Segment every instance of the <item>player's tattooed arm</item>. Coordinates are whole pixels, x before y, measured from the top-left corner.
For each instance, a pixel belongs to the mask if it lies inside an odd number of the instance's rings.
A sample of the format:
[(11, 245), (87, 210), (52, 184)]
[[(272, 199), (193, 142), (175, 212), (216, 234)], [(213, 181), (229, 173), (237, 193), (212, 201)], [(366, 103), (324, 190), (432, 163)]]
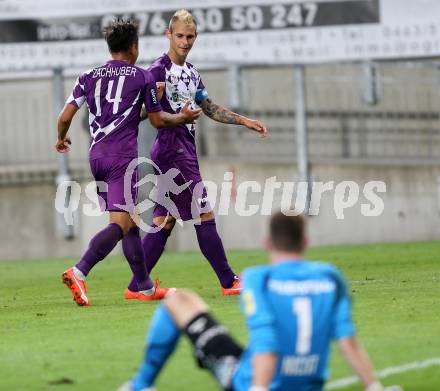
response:
[(201, 107), (205, 115), (214, 120), (218, 122), (229, 124), (246, 126), (246, 127), (259, 133), (264, 138), (267, 134), (267, 129), (265, 125), (259, 121), (254, 120), (238, 114), (233, 112), (226, 108), (213, 102), (208, 98), (202, 102)]
[(226, 108), (213, 102), (209, 98), (203, 101), (201, 106), (204, 113), (206, 115), (210, 118), (218, 122), (237, 125), (245, 125), (245, 117), (233, 112)]

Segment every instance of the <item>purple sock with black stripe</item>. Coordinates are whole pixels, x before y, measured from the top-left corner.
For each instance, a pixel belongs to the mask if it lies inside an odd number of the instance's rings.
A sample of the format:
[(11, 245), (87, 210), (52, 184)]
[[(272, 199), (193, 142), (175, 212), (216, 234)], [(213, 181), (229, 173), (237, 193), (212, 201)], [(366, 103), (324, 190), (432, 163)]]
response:
[(105, 258), (114, 248), (119, 241), (124, 236), (121, 228), (118, 224), (112, 223), (96, 234), (91, 240), (88, 248), (80, 260), (75, 266), (86, 276), (87, 276), (90, 271), (97, 263)]

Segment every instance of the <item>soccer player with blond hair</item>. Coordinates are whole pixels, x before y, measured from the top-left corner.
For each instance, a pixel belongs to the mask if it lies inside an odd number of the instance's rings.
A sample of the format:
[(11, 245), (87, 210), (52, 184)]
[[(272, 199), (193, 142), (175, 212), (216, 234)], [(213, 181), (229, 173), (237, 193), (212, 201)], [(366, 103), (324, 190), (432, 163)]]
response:
[(86, 277), (94, 266), (111, 252), (118, 242), (122, 240), (122, 247), (134, 276), (134, 283), (139, 291), (137, 298), (145, 301), (162, 299), (168, 292), (168, 288), (161, 288), (152, 282), (146, 270), (144, 255), (138, 228), (129, 214), (135, 210), (127, 210), (124, 206), (136, 204), (137, 192), (137, 170), (134, 171), (127, 189), (132, 199), (126, 200), (125, 183), (125, 175), (133, 159), (137, 159), (138, 153), (137, 137), (142, 105), (146, 106), (150, 123), (159, 128), (193, 122), (201, 114), (196, 110), (191, 110), (187, 105), (177, 114), (170, 114), (162, 110), (158, 99), (156, 85), (151, 73), (135, 65), (138, 57), (138, 29), (136, 24), (129, 20), (116, 19), (105, 28), (105, 37), (111, 57), (109, 61), (80, 75), (58, 119), (58, 138), (55, 148), (59, 153), (69, 152), (71, 142), (68, 133), (72, 119), (85, 102), (89, 113), (89, 122), (91, 139), (89, 152), (90, 166), (95, 180), (100, 183), (98, 193), (102, 208), (109, 212), (109, 224), (92, 238), (86, 251), (77, 263), (62, 274), (62, 281), (70, 290), (76, 303), (81, 306), (89, 306), (90, 302), (86, 289)]
[[(241, 288), (240, 281), (229, 265), (222, 242), (217, 231), (214, 213), (207, 201), (207, 192), (203, 185), (197, 158), (194, 123), (167, 127), (159, 130), (151, 151), (151, 158), (163, 173), (171, 169), (178, 169), (180, 174), (176, 179), (179, 185), (188, 184), (187, 189), (176, 195), (171, 193), (170, 198), (177, 207), (178, 213), (173, 213), (157, 202), (153, 214), (153, 228), (161, 227), (160, 231), (156, 229), (146, 235), (143, 241), (143, 245), (147, 263), (147, 271), (151, 272), (164, 250), (167, 241), (177, 219), (187, 220), (200, 219), (199, 223), (195, 225), (197, 239), (201, 250), (218, 277), (223, 295), (239, 294)], [(242, 125), (264, 137), (268, 133), (265, 125), (258, 121), (244, 117), (212, 101), (197, 69), (187, 61), (187, 57), (197, 38), (197, 22), (188, 10), (178, 10), (171, 19), (166, 34), (169, 41), (169, 51), (157, 59), (149, 69), (156, 82), (164, 84), (164, 92), (160, 102), (163, 109), (172, 114), (179, 113), (186, 102), (191, 102), (191, 108), (201, 107), (204, 114), (215, 121), (227, 124)], [(133, 278), (125, 293), (127, 299), (136, 297), (136, 284)]]

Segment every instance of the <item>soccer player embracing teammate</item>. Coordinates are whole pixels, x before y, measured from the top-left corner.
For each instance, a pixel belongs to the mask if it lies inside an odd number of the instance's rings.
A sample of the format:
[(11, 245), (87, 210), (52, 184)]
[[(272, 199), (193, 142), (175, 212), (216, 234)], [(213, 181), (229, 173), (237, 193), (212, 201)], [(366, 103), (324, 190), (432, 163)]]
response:
[(106, 28), (105, 36), (112, 59), (103, 65), (92, 69), (82, 74), (77, 80), (72, 92), (59, 116), (58, 123), (58, 140), (55, 147), (59, 153), (69, 152), (71, 141), (67, 135), (72, 119), (84, 102), (88, 105), (91, 141), (89, 154), (91, 171), (98, 185), (98, 194), (102, 203), (102, 208), (109, 212), (109, 225), (93, 237), (88, 248), (78, 263), (63, 273), (62, 280), (70, 290), (76, 303), (81, 306), (91, 305), (86, 291), (85, 278), (94, 266), (108, 255), (120, 240), (126, 257), (133, 273), (138, 300), (153, 300), (162, 299), (168, 292), (168, 288), (161, 288), (150, 279), (147, 269), (138, 228), (130, 216), (131, 210), (127, 210), (127, 205), (135, 205), (137, 195), (137, 172), (136, 169), (127, 189), (132, 198), (128, 201), (124, 192), (124, 177), (131, 162), (138, 157), (137, 137), (142, 105), (145, 105), (149, 119), (153, 126), (160, 128), (192, 123), (200, 116), (200, 109), (190, 109), (188, 102), (178, 113), (169, 114), (163, 111), (159, 103), (155, 80), (151, 73), (134, 65), (138, 56), (138, 27), (132, 22), (117, 19)]
[[(217, 231), (214, 213), (208, 203), (206, 190), (203, 185), (197, 157), (194, 124), (180, 124), (159, 130), (151, 151), (151, 158), (162, 175), (172, 169), (178, 172), (174, 182), (180, 186), (188, 186), (178, 194), (170, 194), (169, 197), (175, 206), (174, 210), (167, 209), (162, 201), (156, 204), (153, 214), (153, 230), (144, 237), (143, 245), (147, 263), (147, 270), (150, 274), (164, 250), (165, 246), (177, 219), (187, 220), (200, 219), (199, 223), (194, 225), (200, 249), (217, 275), (223, 295), (237, 295), (241, 288), (240, 280), (230, 267), (220, 238)], [(215, 121), (227, 124), (242, 125), (264, 137), (268, 133), (265, 125), (260, 122), (237, 114), (213, 102), (208, 93), (196, 68), (186, 59), (197, 38), (197, 22), (188, 10), (178, 10), (171, 19), (166, 34), (169, 40), (169, 50), (155, 61), (149, 69), (156, 82), (164, 84), (164, 92), (160, 103), (164, 110), (171, 114), (178, 113), (189, 100), (192, 108), (200, 106), (204, 114)], [(126, 298), (136, 297), (137, 284), (134, 277), (125, 292)], [(163, 189), (159, 193), (165, 195), (168, 189)]]

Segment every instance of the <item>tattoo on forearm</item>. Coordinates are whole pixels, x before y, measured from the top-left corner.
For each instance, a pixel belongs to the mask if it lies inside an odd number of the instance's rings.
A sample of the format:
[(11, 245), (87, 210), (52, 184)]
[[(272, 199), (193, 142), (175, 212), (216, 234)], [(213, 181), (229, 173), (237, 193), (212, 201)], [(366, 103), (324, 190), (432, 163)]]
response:
[(216, 121), (229, 124), (242, 125), (243, 123), (243, 117), (238, 114), (231, 111), (221, 106), (214, 103), (209, 99), (207, 99), (203, 111), (207, 116)]

